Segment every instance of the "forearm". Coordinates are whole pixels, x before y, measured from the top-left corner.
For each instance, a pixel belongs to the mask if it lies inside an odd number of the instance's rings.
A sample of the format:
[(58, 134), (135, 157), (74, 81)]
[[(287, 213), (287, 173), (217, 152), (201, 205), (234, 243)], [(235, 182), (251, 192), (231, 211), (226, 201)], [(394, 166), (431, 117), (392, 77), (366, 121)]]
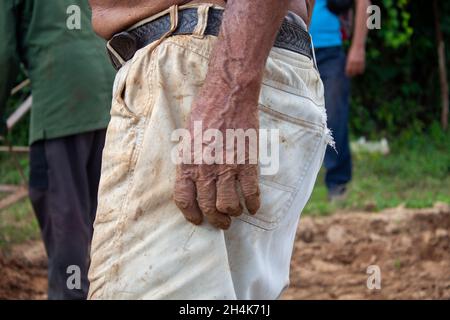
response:
[[(239, 149), (234, 140), (224, 141), (222, 146), (219, 141), (203, 141), (203, 133), (210, 129), (219, 129), (225, 137), (227, 129), (259, 130), (258, 100), (266, 61), (284, 17), (288, 9), (289, 0), (229, 0), (222, 21), (221, 31), (213, 49), (206, 79), (192, 106), (189, 124), (193, 146), (198, 141), (209, 147), (214, 145), (222, 150), (221, 155), (217, 154), (213, 165), (205, 163), (201, 153), (191, 151), (191, 160), (196, 159), (199, 154), (202, 160), (194, 165), (181, 164), (178, 168), (174, 196), (174, 201), (188, 220), (195, 224), (201, 224), (204, 215), (213, 226), (223, 229), (229, 229), (232, 218), (241, 215), (243, 211), (239, 195), (243, 196), (249, 213), (254, 214), (258, 211), (261, 203), (258, 179), (258, 165), (250, 160), (258, 157), (250, 150), (257, 150), (257, 141), (250, 139), (246, 145), (244, 154), (240, 154)], [(196, 133), (195, 122), (202, 122), (202, 132)], [(245, 157), (245, 162), (240, 162), (241, 156)], [(232, 163), (227, 162), (231, 159)]]
[(367, 9), (370, 4), (370, 0), (356, 0), (355, 19), (355, 24), (354, 31), (352, 39), (352, 45), (359, 48), (365, 48), (367, 37), (368, 32), (367, 23), (367, 19), (368, 15), (367, 13)]
[(307, 24), (308, 22), (308, 28), (310, 24), (313, 12), (316, 0), (306, 0), (307, 9), (308, 19)]
[[(234, 110), (237, 102), (230, 95), (239, 95), (239, 101), (243, 99), (247, 102), (254, 102), (256, 108), (265, 65), (266, 61), (274, 42), (279, 29), (288, 9), (289, 0), (229, 0), (225, 11), (220, 34), (212, 54), (207, 77), (203, 90), (211, 92), (224, 93), (224, 112)], [(247, 103), (244, 105), (252, 105), (252, 103)]]

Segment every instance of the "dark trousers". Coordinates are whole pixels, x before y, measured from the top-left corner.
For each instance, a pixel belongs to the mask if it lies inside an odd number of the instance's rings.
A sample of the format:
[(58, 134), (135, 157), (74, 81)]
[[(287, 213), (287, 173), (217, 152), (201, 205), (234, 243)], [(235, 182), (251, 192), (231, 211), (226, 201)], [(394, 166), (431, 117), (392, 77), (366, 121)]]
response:
[(328, 48), (319, 48), (315, 50), (318, 67), (325, 89), (325, 101), (328, 117), (328, 126), (332, 130), (336, 145), (336, 151), (329, 147), (326, 152), (324, 163), (326, 170), (325, 182), (329, 190), (348, 183), (351, 179), (352, 175), (352, 163), (349, 142), (349, 129), (348, 131), (350, 82), (345, 73), (346, 61), (346, 56), (342, 47), (330, 47)]
[[(101, 160), (105, 137), (105, 129), (92, 132), (54, 139), (41, 141), (32, 144), (30, 152), (30, 198), (40, 226), (42, 236), (48, 256), (48, 299), (86, 299), (89, 287), (87, 276), (90, 261), (89, 256), (97, 203), (97, 196), (101, 167)], [(81, 288), (77, 289), (76, 278), (79, 270)], [(71, 285), (67, 286), (68, 280)]]

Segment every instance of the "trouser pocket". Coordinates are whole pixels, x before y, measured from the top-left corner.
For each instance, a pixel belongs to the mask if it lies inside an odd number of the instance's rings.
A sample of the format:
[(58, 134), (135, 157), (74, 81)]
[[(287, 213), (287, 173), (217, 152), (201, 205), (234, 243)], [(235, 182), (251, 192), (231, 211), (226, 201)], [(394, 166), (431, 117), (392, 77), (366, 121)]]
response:
[[(323, 105), (323, 87), (319, 76), (313, 66), (312, 62), (307, 65), (293, 66), (283, 60), (271, 58), (268, 63), (266, 77), (263, 84), (260, 97), (260, 160), (261, 174), (260, 183), (262, 203), (259, 211), (254, 217), (244, 213), (241, 219), (263, 229), (269, 230), (275, 229), (286, 216), (292, 214), (299, 214), (303, 208), (293, 208), (293, 203), (301, 203), (294, 200), (311, 188), (311, 181), (315, 181), (317, 164), (312, 162), (322, 158), (316, 156), (318, 152), (323, 152), (327, 142), (326, 114)], [(314, 175), (314, 179), (310, 179), (309, 175)]]

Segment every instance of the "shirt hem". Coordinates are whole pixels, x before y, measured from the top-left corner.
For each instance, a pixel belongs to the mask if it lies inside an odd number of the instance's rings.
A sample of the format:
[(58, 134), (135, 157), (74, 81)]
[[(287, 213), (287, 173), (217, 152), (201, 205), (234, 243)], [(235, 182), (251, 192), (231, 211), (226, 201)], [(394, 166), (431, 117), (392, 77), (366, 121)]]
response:
[(79, 134), (102, 129), (106, 129), (109, 123), (109, 118), (99, 121), (85, 125), (82, 128), (73, 126), (65, 128), (64, 130), (58, 129), (49, 129), (35, 130), (40, 133), (30, 135), (29, 144), (30, 145), (40, 140), (46, 140), (60, 138), (72, 135)]

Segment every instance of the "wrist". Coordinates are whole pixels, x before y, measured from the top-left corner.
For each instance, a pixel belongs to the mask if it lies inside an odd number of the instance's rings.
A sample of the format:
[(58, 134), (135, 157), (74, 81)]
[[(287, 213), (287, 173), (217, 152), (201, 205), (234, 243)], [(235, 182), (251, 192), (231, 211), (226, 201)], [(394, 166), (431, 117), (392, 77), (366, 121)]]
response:
[(350, 47), (350, 50), (354, 50), (362, 52), (365, 52), (365, 43), (355, 42), (353, 42)]

